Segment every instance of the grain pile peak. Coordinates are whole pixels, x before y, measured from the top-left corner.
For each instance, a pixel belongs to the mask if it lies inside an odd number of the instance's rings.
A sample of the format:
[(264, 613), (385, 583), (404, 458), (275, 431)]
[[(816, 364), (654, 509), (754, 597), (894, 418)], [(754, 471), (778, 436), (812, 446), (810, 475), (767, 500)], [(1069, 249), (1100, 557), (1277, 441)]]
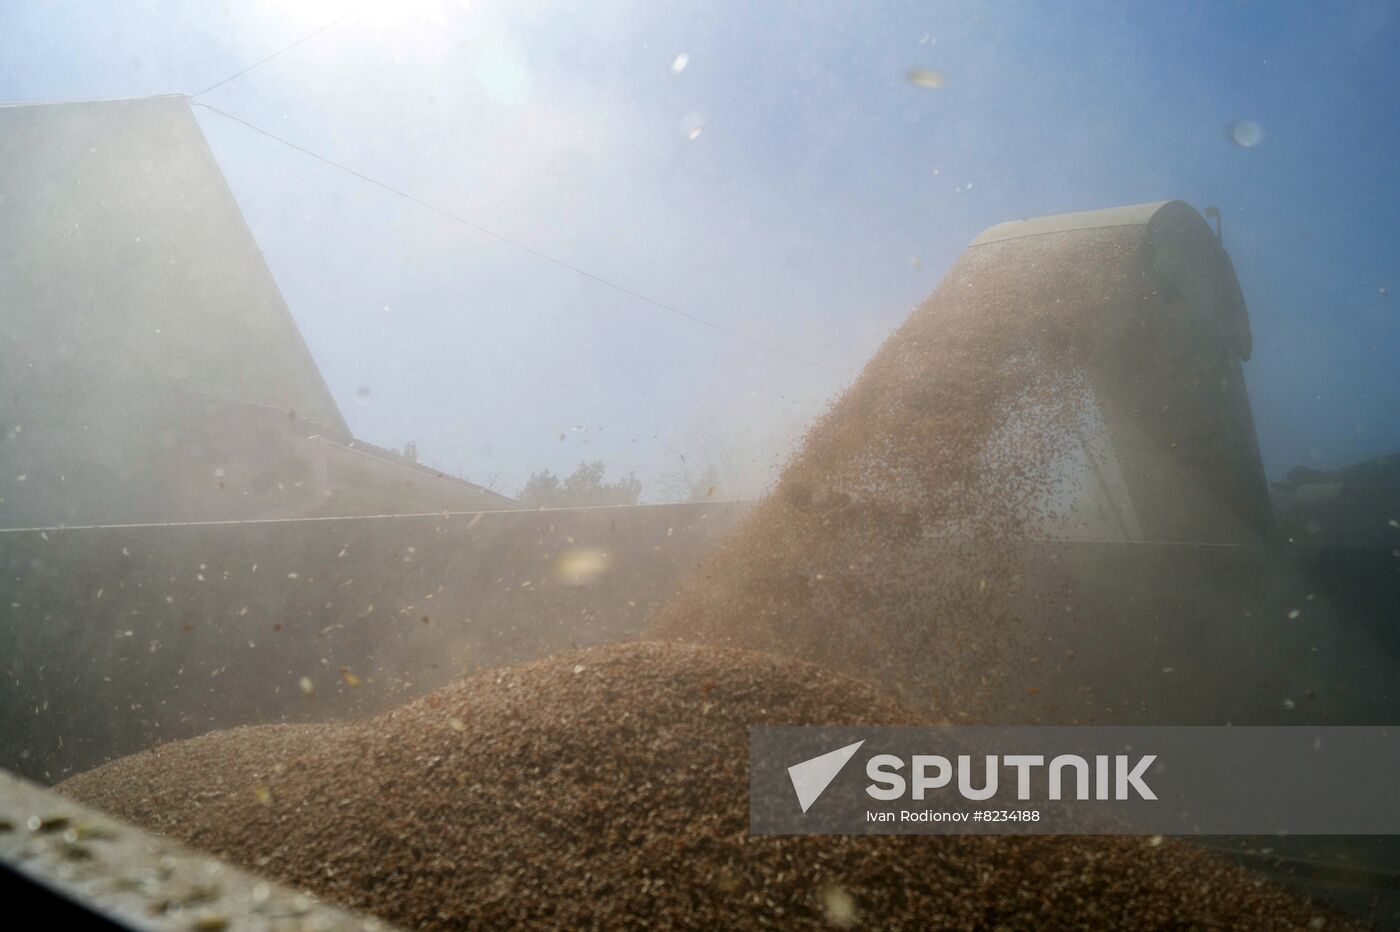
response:
[(677, 644), (643, 643), (588, 650), (476, 675), (361, 724), (240, 728), (156, 748), (69, 779), (59, 791), (330, 899), (414, 928), (537, 927), (844, 928), (1243, 927), (1268, 917), (1280, 928), (1338, 927), (1325, 912), (1187, 845), (1135, 838), (750, 837), (747, 832), (747, 726), (759, 724), (913, 723), (912, 715), (871, 688), (837, 673), (773, 655)]
[[(957, 721), (1048, 720), (1025, 712), (1047, 636), (1030, 628), (1065, 611), (1063, 601), (1027, 586), (1027, 542), (1052, 536), (1094, 537), (1085, 527), (1095, 517), (1078, 507), (1093, 469), (1075, 469), (1113, 426), (1140, 427), (1135, 406), (1149, 387), (1143, 374), (1155, 370), (1143, 332), (1177, 325), (1161, 312), (1154, 226), (1145, 223), (1063, 231), (978, 244), (962, 254), (936, 290), (882, 346), (850, 389), (814, 425), (771, 493), (705, 560), (649, 622), (653, 636), (779, 651), (889, 684), (907, 701)], [(1140, 475), (1173, 478), (1167, 460), (1126, 464)], [(1175, 451), (1177, 436), (1148, 437), (1140, 448)], [(1201, 222), (1182, 204), (1194, 221), (1166, 210), (1170, 223)], [(1239, 364), (1226, 348), (1221, 364)], [(1141, 533), (1124, 527), (1125, 540)]]

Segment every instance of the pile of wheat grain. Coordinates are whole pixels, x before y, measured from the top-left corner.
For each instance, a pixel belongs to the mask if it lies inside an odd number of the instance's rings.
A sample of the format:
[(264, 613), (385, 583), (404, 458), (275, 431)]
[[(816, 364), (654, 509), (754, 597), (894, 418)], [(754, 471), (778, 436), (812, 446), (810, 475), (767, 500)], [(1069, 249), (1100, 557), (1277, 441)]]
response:
[(854, 384), (815, 425), (773, 491), (708, 557), (649, 622), (653, 636), (783, 652), (890, 685), (904, 700), (957, 720), (1005, 721), (1008, 707), (1024, 722), (1026, 692), (1035, 693), (1043, 644), (1026, 626), (1063, 612), (1063, 605), (1028, 603), (1026, 540), (1040, 535), (1045, 520), (1074, 521), (1075, 515), (1050, 513), (1064, 497), (1064, 461), (1083, 440), (1086, 373), (1095, 367), (1105, 333), (1121, 331), (1124, 315), (1144, 303), (1153, 286), (1140, 260), (1144, 227), (1118, 227), (977, 246), (963, 254), (934, 293), (887, 341)]
[(239, 728), (145, 751), (70, 779), (59, 791), (330, 899), (412, 927), (677, 927), (1064, 928), (1314, 928), (1335, 918), (1239, 869), (1183, 844), (1138, 838), (756, 837), (748, 835), (747, 727), (755, 724), (910, 723), (911, 715), (860, 682), (811, 665), (770, 655), (696, 646), (646, 643), (589, 650), (463, 680), (386, 714), (357, 724)]

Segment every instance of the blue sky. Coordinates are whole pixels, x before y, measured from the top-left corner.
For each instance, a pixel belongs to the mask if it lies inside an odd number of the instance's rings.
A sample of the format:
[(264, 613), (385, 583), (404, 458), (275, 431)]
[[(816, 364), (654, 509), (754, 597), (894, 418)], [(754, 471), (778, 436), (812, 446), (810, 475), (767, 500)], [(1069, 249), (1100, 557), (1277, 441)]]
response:
[[(196, 113), (326, 379), (358, 436), (395, 445), (414, 439), (427, 461), (515, 490), (535, 468), (566, 471), (585, 457), (639, 473), (649, 497), (661, 497), (661, 474), (705, 423), (719, 423), (754, 486), (981, 229), (1006, 219), (1172, 198), (1222, 207), (1226, 239), (1249, 301), (1257, 350), (1246, 371), (1268, 474), (1400, 451), (1400, 313), (1393, 293), (1400, 284), (1400, 66), (1400, 6), (1394, 3), (866, 4), (441, 3), (380, 2), (201, 99), (588, 271), (815, 362), (801, 363), (646, 305), (355, 180), (202, 109)], [(0, 6), (0, 100), (117, 97), (200, 90), (355, 8), (356, 3), (41, 3), (22, 0)], [(1246, 150), (1227, 138), (1236, 120), (1258, 122), (1263, 140)], [(942, 70), (947, 86), (931, 91), (903, 80), (910, 67)]]

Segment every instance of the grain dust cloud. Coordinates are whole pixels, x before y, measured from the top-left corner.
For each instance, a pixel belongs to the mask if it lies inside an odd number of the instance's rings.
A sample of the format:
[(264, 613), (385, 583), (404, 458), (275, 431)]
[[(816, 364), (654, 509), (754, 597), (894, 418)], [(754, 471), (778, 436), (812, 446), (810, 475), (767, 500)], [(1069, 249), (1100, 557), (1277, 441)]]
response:
[[(397, 928), (1350, 929), (1400, 924), (1400, 845), (1380, 837), (760, 835), (749, 832), (749, 728), (779, 725), (1391, 725), (1399, 708), (1400, 423), (1392, 285), (1400, 231), (1382, 205), (1398, 194), (1382, 112), (1393, 14), (1313, 10), (1308, 23), (1260, 24), (1256, 12), (1165, 13), (1153, 25), (1039, 4), (797, 11), (731, 6), (526, 8), (412, 2), (400, 10), (194, 4), (178, 33), (152, 11), (14, 9), (0, 18), (0, 191), (0, 764), (46, 807), (29, 821), (0, 818), (0, 863), (83, 903), (98, 888), (151, 896), (150, 920), (177, 928), (275, 928), (271, 894), (237, 901), (219, 861), (287, 889), (312, 928), (316, 899)], [(208, 856), (210, 885), (177, 899), (151, 893), (161, 862), (116, 864), (114, 838), (63, 807), (78, 804)], [(1360, 92), (1358, 125), (1334, 102)]]

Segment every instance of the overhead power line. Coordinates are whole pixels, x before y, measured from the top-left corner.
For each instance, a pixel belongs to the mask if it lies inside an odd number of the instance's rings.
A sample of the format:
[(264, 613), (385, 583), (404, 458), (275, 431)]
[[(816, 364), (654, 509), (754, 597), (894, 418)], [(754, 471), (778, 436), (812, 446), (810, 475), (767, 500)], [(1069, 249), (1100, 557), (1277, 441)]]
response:
[(309, 40), (331, 29), (365, 9), (370, 4), (366, 4), (347, 13), (335, 20), (303, 36), (292, 43), (274, 52), (260, 60), (190, 96), (192, 100), (216, 89), (250, 72)]
[(828, 371), (838, 371), (807, 358), (691, 313), (615, 282), (478, 224), (448, 209), (422, 199), (389, 184), (275, 134), (248, 121), (212, 105), (192, 99), (195, 106), (203, 107), (256, 133), (340, 171), (507, 245), (637, 300), (727, 335), (804, 364)]

